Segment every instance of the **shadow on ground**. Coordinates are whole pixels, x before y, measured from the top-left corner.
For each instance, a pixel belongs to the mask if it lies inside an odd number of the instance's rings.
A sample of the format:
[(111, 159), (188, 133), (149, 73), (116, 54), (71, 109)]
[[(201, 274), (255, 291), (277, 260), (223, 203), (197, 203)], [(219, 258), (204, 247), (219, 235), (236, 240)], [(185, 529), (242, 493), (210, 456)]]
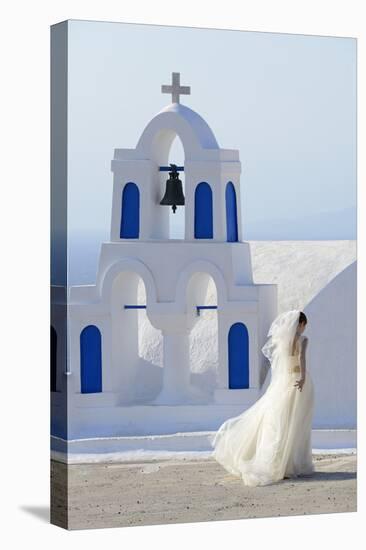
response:
[(20, 509), (25, 512), (31, 515), (32, 515), (43, 522), (45, 522), (49, 523), (50, 521), (50, 507), (48, 506), (26, 506), (22, 505), (24, 506), (20, 506)]

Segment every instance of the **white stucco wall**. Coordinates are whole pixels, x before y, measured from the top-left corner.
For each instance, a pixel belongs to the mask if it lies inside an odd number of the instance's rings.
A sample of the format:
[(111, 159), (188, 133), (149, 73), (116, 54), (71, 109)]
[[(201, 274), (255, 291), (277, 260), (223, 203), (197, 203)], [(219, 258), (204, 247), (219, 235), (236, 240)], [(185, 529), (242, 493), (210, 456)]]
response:
[(253, 279), (255, 283), (278, 283), (278, 313), (294, 308), (302, 309), (339, 273), (356, 259), (357, 245), (356, 240), (293, 240), (253, 241), (249, 240), (250, 245), (253, 273)]
[(329, 426), (342, 428), (356, 427), (357, 413), (356, 401), (357, 397), (357, 317), (357, 307), (356, 285), (357, 265), (356, 260), (339, 274), (311, 300), (304, 310), (309, 319), (309, 326), (306, 330), (309, 338), (308, 357), (308, 365), (315, 384), (315, 409), (314, 422), (319, 428)]

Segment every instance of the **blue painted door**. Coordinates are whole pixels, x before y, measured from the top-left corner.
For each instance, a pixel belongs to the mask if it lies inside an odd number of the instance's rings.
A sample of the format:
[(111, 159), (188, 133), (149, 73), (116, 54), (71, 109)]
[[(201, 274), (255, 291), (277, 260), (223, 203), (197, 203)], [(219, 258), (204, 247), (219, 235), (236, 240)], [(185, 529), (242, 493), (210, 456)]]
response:
[(228, 336), (228, 348), (229, 370), (229, 389), (240, 389), (249, 388), (249, 341), (247, 328), (244, 323), (239, 322), (232, 325), (230, 328)]
[(57, 391), (57, 334), (55, 328), (51, 325), (50, 334), (50, 390), (54, 392)]
[(226, 214), (227, 236), (227, 242), (234, 242), (238, 241), (237, 211), (237, 207), (236, 194), (235, 188), (232, 182), (228, 182), (226, 186), (226, 192), (225, 190), (226, 200)]
[(101, 338), (101, 334), (98, 328), (92, 324), (83, 329), (80, 336), (80, 365), (81, 387), (81, 393), (94, 393), (102, 391), (102, 359)]
[(213, 206), (212, 191), (210, 186), (207, 182), (202, 182), (197, 185), (195, 192), (194, 221), (194, 238), (213, 238)]
[(120, 235), (121, 238), (138, 238), (139, 236), (140, 201), (140, 196), (138, 186), (132, 182), (128, 182), (124, 187), (122, 195), (122, 205), (121, 214)]

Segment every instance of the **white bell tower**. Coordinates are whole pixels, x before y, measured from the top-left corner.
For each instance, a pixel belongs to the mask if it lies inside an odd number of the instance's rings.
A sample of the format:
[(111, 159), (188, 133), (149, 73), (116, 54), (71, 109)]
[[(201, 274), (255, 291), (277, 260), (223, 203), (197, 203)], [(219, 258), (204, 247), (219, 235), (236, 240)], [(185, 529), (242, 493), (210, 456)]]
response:
[[(113, 174), (113, 194), (110, 242), (102, 242), (96, 284), (71, 287), (69, 298), (69, 326), (68, 393), (70, 437), (140, 434), (192, 430), (216, 429), (225, 418), (238, 414), (259, 397), (265, 359), (260, 351), (272, 320), (277, 315), (277, 286), (253, 283), (249, 243), (243, 240), (240, 187), (241, 164), (238, 150), (220, 148), (212, 129), (198, 113), (179, 102), (181, 94), (190, 94), (189, 86), (180, 86), (180, 73), (172, 73), (172, 85), (162, 85), (162, 93), (172, 93), (172, 102), (157, 113), (144, 128), (135, 148), (115, 149), (111, 167)], [(217, 289), (217, 304), (208, 307), (216, 310), (218, 326), (218, 364), (216, 386), (211, 400), (192, 384), (189, 348), (189, 335), (204, 308), (207, 289), (211, 277)], [(135, 401), (136, 384), (150, 384), (149, 380), (136, 379), (136, 366), (139, 361), (137, 337), (137, 311), (143, 307), (152, 325), (161, 332), (163, 340), (163, 370), (158, 391), (143, 403)], [(185, 228), (184, 239), (171, 239), (169, 233), (169, 206), (160, 204), (164, 195), (170, 148), (176, 136), (180, 138), (184, 151), (184, 165), (179, 167), (185, 177), (184, 204)], [(146, 304), (137, 304), (137, 282), (143, 280), (146, 292)]]

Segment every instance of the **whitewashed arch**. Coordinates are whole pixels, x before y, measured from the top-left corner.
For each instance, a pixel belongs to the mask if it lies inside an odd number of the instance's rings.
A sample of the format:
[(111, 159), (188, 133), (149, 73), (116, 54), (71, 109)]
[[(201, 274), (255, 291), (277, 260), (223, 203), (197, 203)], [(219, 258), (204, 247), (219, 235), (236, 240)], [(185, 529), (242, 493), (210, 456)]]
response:
[(182, 104), (171, 104), (156, 115), (152, 119), (145, 128), (136, 146), (136, 152), (139, 158), (151, 158), (158, 162), (167, 162), (166, 155), (176, 135), (180, 138), (183, 145), (186, 160), (192, 160), (196, 159), (203, 149), (219, 149), (219, 146), (211, 129), (204, 119), (196, 112)]
[(186, 302), (186, 289), (193, 275), (199, 272), (207, 273), (212, 277), (216, 286), (218, 306), (227, 303), (227, 286), (223, 275), (220, 269), (216, 265), (211, 262), (203, 260), (198, 260), (187, 265), (178, 278), (176, 289), (176, 301), (179, 306), (183, 308)]
[(122, 272), (130, 271), (138, 274), (142, 279), (144, 283), (146, 292), (146, 298), (148, 303), (153, 304), (157, 302), (157, 294), (155, 282), (152, 273), (144, 263), (138, 260), (130, 258), (126, 258), (112, 264), (104, 274), (104, 275), (99, 283), (99, 291), (102, 303), (106, 303), (111, 292), (114, 279)]

